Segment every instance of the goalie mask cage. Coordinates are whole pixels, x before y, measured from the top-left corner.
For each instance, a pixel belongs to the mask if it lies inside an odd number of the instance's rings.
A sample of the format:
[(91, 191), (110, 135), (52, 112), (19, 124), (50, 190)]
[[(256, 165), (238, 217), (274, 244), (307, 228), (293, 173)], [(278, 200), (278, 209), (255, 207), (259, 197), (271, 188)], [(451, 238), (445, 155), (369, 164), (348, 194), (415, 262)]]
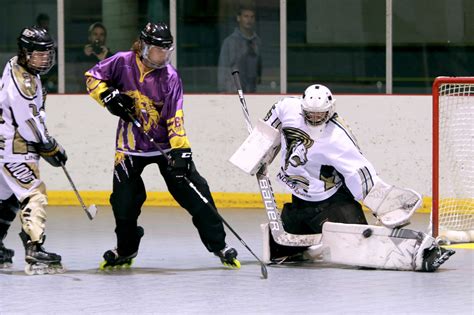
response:
[(434, 82), (432, 91), (433, 101), (433, 164), (432, 185), (432, 228), (433, 236), (442, 236), (453, 242), (474, 242), (474, 77), (438, 77)]

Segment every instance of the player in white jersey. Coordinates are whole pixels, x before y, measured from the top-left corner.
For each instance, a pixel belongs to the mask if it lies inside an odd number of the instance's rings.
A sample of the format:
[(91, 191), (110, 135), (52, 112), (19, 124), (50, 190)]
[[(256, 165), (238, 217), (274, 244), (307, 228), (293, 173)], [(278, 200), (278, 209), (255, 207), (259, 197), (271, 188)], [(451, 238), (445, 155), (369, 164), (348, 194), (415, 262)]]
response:
[[(373, 166), (362, 153), (352, 132), (335, 111), (335, 100), (330, 90), (325, 86), (317, 84), (308, 87), (302, 97), (287, 97), (274, 104), (264, 119), (265, 123), (278, 130), (281, 138), (281, 168), (276, 178), (292, 193), (292, 202), (284, 205), (281, 217), (285, 231), (292, 234), (322, 234), (322, 242), (326, 245), (335, 243), (331, 249), (331, 261), (389, 269), (417, 270), (434, 271), (455, 252), (439, 247), (432, 237), (420, 232), (396, 229), (409, 223), (409, 218), (421, 203), (421, 196), (412, 190), (399, 188), (384, 183), (377, 174)], [(340, 244), (350, 239), (342, 233), (350, 234), (354, 243), (347, 241), (348, 248), (356, 252), (352, 255), (363, 256), (355, 248), (365, 240), (372, 242), (370, 246), (380, 246), (387, 255), (380, 263), (367, 260), (346, 259), (353, 254), (341, 255), (342, 261), (337, 259)], [(405, 241), (405, 245), (410, 248), (410, 255), (401, 263), (387, 263), (387, 257), (402, 248), (391, 248), (386, 235), (390, 235), (393, 239), (397, 237)], [(275, 243), (270, 234), (270, 259), (275, 261), (280, 257), (289, 257), (308, 248), (282, 246)], [(385, 227), (368, 227), (360, 202), (368, 206)], [(326, 222), (343, 223), (348, 225), (341, 226), (329, 224), (323, 227)], [(381, 243), (372, 241), (381, 236)]]
[(47, 201), (45, 183), (40, 179), (38, 166), (40, 155), (52, 165), (58, 167), (67, 160), (64, 149), (48, 134), (45, 123), (44, 103), (46, 95), (40, 80), (40, 75), (47, 73), (54, 64), (55, 56), (54, 42), (46, 30), (37, 26), (23, 28), (18, 39), (18, 54), (8, 61), (4, 69), (0, 87), (0, 265), (12, 263), (13, 251), (4, 247), (3, 242), (11, 223), (19, 209), (22, 228), (20, 235), (25, 247), (26, 272), (31, 274), (57, 271), (62, 269), (60, 262), (62, 257), (54, 253), (46, 252), (42, 246), (45, 239), (44, 235), (46, 216), (45, 208)]

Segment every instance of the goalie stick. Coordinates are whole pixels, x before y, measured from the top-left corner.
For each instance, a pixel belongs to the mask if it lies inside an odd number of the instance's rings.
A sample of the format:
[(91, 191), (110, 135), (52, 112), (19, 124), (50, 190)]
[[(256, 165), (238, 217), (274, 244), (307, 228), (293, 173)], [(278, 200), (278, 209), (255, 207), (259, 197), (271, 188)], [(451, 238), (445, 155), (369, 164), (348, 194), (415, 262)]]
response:
[[(256, 259), (259, 263), (261, 267), (261, 273), (263, 279), (267, 279), (268, 275), (267, 270), (265, 265), (256, 255), (239, 235), (235, 231), (219, 213), (217, 210), (208, 200), (185, 175), (183, 178), (185, 182), (190, 186), (201, 199), (217, 216), (223, 223), (235, 236), (241, 243)], [(133, 114), (129, 111), (120, 103), (119, 104), (127, 113), (132, 122), (148, 139), (160, 152), (168, 161), (170, 161), (170, 157), (158, 143), (154, 141), (154, 138), (147, 133), (142, 127), (142, 124), (137, 120)]]
[[(322, 234), (316, 234), (298, 235), (289, 233), (284, 230), (279, 211), (278, 211), (272, 186), (269, 178), (266, 174), (266, 166), (264, 165), (259, 170), (256, 175), (262, 198), (269, 222), (270, 231), (276, 243), (285, 246), (299, 246), (304, 247), (319, 244), (322, 236)], [(251, 133), (253, 128), (250, 119), (250, 117), (240, 82), (239, 71), (236, 69), (231, 72), (236, 85), (239, 98), (248, 131)]]

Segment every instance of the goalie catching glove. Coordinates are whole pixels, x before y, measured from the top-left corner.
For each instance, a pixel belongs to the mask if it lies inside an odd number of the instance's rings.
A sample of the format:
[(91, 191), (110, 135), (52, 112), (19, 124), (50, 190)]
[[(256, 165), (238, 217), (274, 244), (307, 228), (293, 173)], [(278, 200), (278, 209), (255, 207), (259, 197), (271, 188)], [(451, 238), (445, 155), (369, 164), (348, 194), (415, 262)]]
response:
[(112, 87), (110, 87), (99, 95), (103, 103), (110, 113), (116, 116), (118, 116), (125, 121), (129, 122), (133, 121), (130, 115), (135, 118), (134, 111), (134, 100), (129, 96)]
[(48, 141), (44, 143), (36, 144), (36, 148), (38, 153), (50, 164), (55, 167), (59, 167), (63, 164), (65, 164), (68, 158), (64, 149), (52, 136), (47, 138)]
[(169, 153), (170, 158), (168, 162), (168, 170), (171, 174), (178, 182), (182, 182), (184, 178), (188, 173), (191, 167), (192, 159), (192, 153), (190, 148), (185, 149), (172, 149)]
[(363, 201), (364, 205), (366, 205), (383, 225), (389, 228), (399, 228), (410, 223), (410, 218), (421, 205), (422, 201), (421, 195), (411, 189), (401, 188), (392, 185), (388, 185), (381, 180), (377, 182)]

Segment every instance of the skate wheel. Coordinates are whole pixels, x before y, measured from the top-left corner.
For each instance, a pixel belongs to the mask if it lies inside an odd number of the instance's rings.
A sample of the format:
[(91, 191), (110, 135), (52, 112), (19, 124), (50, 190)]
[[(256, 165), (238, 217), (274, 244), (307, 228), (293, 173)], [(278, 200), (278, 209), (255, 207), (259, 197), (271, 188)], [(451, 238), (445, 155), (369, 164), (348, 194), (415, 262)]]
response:
[(26, 274), (32, 276), (30, 275), (35, 275), (35, 271), (32, 265), (28, 264), (27, 264), (24, 269), (24, 271)]
[(232, 261), (233, 262), (223, 262), (224, 266), (225, 266), (232, 269), (240, 269), (241, 267), (240, 261), (234, 258)]
[(66, 268), (65, 270), (64, 266), (60, 265), (58, 266), (56, 266), (55, 269), (54, 267), (55, 273), (62, 274), (66, 272)]
[(9, 268), (12, 266), (12, 263), (6, 262), (1, 264), (0, 265), (0, 269)]
[(108, 264), (107, 263), (107, 261), (103, 260), (105, 261), (102, 261), (99, 265), (99, 270), (105, 270), (109, 267), (104, 265)]

